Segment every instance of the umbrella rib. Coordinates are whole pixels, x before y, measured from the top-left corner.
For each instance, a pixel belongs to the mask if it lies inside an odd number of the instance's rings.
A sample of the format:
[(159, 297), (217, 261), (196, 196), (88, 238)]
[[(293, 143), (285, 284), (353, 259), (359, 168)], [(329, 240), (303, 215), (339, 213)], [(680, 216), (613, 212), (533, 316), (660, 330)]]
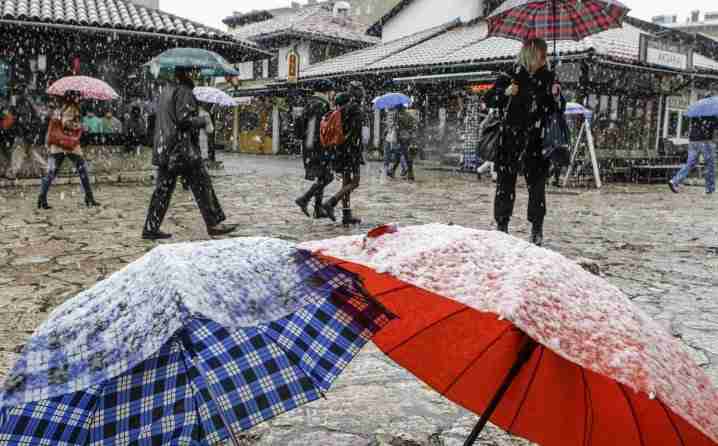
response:
[(528, 396), (528, 394), (537, 374), (539, 368), (541, 364), (545, 350), (545, 348), (539, 344), (540, 348), (540, 355), (536, 365), (533, 371), (530, 379), (523, 396), (520, 404), (507, 430), (508, 434), (512, 432), (514, 424), (515, 424)]
[(513, 326), (509, 325), (476, 356), (457, 376), (441, 394), (442, 396), (446, 396), (451, 389), (475, 364), (483, 355), (501, 339)]
[[(584, 431), (584, 446), (590, 446), (592, 440), (593, 412), (593, 408), (590, 388), (586, 377), (584, 367), (578, 366), (581, 372), (582, 381), (584, 386), (584, 402), (585, 408)], [(589, 420), (589, 412), (591, 414), (590, 423)]]
[(633, 420), (637, 430), (641, 446), (645, 446), (645, 444), (640, 426), (635, 409), (623, 385), (616, 381), (617, 386), (618, 386), (627, 402), (632, 415)]
[(413, 334), (386, 352), (387, 356), (391, 354), (396, 350), (420, 335), (426, 331), (440, 323), (445, 321), (465, 311), (469, 310), (469, 307), (466, 306), (440, 319), (435, 321), (429, 325), (418, 331)]
[(675, 424), (675, 423), (668, 410), (662, 401), (658, 400), (658, 401), (670, 423), (680, 441), (682, 446), (685, 446), (685, 442), (678, 428)]

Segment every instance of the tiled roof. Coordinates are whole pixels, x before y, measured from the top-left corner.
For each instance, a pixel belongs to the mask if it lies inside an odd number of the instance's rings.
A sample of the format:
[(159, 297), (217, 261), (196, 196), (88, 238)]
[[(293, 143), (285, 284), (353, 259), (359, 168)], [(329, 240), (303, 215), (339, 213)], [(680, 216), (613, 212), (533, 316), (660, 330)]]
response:
[(163, 34), (169, 34), (225, 41), (236, 41), (242, 45), (258, 48), (253, 42), (239, 41), (226, 33), (180, 17), (155, 9), (138, 5), (128, 0), (0, 0), (0, 19), (70, 25), (104, 27)]
[[(443, 32), (432, 30), (369, 49), (357, 51), (313, 66), (304, 73), (303, 77), (309, 77), (339, 75), (348, 72), (377, 72), (420, 67), (508, 60), (514, 58), (520, 49), (521, 42), (503, 38), (486, 38), (487, 32), (486, 22), (478, 21), (472, 24), (457, 26)], [(587, 53), (591, 51), (600, 56), (632, 62), (639, 61), (639, 50), (640, 34), (647, 33), (638, 27), (625, 22), (623, 28), (609, 30), (589, 37), (579, 42), (561, 41), (557, 43), (558, 52), (563, 55)], [(718, 69), (718, 62), (697, 54), (694, 58), (696, 67), (706, 69)], [(549, 41), (549, 52), (552, 52), (553, 44)], [(390, 52), (387, 47), (396, 47)]]
[(294, 14), (284, 15), (270, 19), (234, 28), (231, 32), (238, 37), (249, 40), (258, 41), (283, 35), (303, 35), (358, 43), (365, 45), (378, 43), (379, 39), (365, 34), (365, 26), (351, 18), (335, 18), (331, 9), (325, 5), (299, 8)]
[(443, 25), (425, 30), (418, 33), (368, 48), (349, 53), (306, 68), (302, 73), (302, 78), (317, 77), (339, 74), (356, 71), (362, 71), (372, 64), (399, 53), (409, 48), (443, 33), (449, 28), (457, 24), (453, 21), (452, 23)]

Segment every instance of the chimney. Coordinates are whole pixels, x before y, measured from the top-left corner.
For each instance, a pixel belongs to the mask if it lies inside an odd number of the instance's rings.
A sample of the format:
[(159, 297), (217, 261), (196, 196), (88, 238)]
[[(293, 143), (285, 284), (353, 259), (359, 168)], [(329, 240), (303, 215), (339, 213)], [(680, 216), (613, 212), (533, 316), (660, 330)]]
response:
[(695, 10), (691, 11), (691, 22), (695, 23), (700, 21), (700, 10)]

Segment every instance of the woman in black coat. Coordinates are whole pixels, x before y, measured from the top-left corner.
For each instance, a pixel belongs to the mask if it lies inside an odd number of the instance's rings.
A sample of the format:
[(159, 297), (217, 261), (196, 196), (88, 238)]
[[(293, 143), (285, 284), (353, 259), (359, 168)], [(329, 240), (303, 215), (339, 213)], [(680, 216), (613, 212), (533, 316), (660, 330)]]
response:
[(485, 100), (489, 107), (506, 110), (505, 121), (501, 146), (497, 151), (495, 163), (497, 175), (497, 183), (494, 207), (494, 214), (498, 230), (508, 233), (508, 225), (513, 213), (517, 176), (519, 169), (523, 170), (528, 188), (529, 198), (527, 217), (532, 224), (531, 242), (540, 246), (543, 241), (543, 224), (546, 211), (545, 184), (551, 162), (542, 156), (543, 130), (544, 122), (551, 114), (565, 109), (565, 103), (560, 95), (560, 87), (553, 72), (548, 69), (546, 59), (547, 47), (546, 42), (540, 39), (532, 39), (524, 43), (515, 66), (511, 72), (500, 76), (495, 85), (486, 95)]

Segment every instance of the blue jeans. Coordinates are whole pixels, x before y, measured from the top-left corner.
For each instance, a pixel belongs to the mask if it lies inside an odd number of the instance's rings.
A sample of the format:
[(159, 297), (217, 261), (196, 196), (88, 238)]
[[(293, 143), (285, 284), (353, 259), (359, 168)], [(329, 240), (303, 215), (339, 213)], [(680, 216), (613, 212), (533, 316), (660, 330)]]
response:
[(698, 162), (699, 156), (702, 151), (704, 160), (706, 165), (705, 184), (706, 192), (711, 193), (715, 191), (715, 155), (716, 145), (711, 142), (691, 142), (689, 145), (688, 158), (687, 162), (676, 174), (671, 181), (676, 185), (680, 185), (685, 179)]
[(86, 197), (90, 198), (93, 196), (86, 163), (83, 157), (72, 153), (60, 153), (49, 155), (48, 162), (48, 171), (46, 176), (42, 178), (41, 196), (46, 197), (50, 187), (66, 157), (76, 164), (75, 165), (80, 178), (82, 188)]

